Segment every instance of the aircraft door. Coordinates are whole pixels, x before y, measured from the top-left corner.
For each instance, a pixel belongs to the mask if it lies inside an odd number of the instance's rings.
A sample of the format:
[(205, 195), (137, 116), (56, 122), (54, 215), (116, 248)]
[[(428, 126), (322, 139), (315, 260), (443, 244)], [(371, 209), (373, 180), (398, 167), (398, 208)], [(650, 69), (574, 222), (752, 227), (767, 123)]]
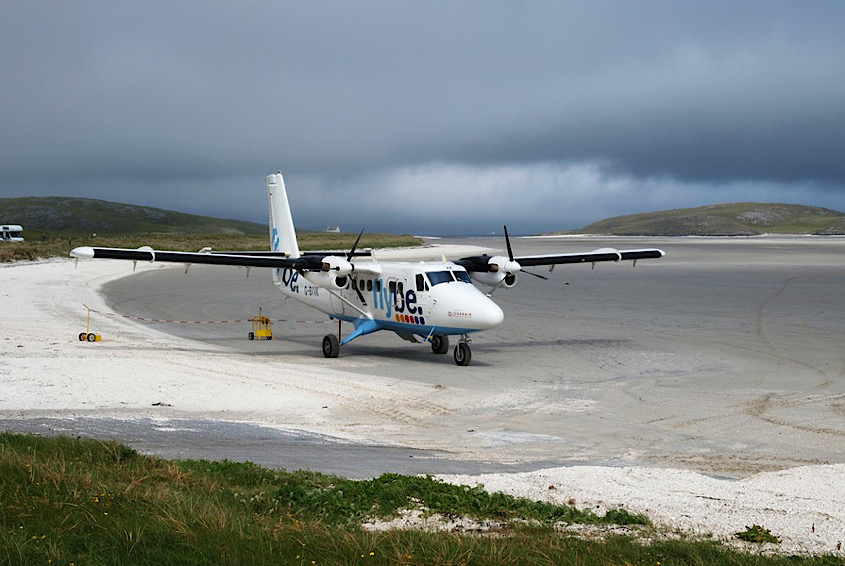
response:
[(417, 313), (423, 319), (431, 313), (431, 297), (429, 291), (429, 284), (425, 274), (421, 273), (415, 274), (414, 289), (416, 301)]
[(349, 283), (347, 283), (347, 288), (339, 291), (336, 293), (329, 293), (331, 310), (335, 313), (340, 314), (346, 314), (347, 309), (347, 305), (336, 294), (345, 294), (349, 287)]

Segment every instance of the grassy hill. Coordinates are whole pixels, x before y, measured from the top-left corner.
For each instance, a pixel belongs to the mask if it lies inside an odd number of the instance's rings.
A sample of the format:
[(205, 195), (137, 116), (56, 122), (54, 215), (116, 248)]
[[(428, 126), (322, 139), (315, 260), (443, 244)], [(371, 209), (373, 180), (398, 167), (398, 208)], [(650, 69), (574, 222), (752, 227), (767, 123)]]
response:
[(263, 224), (193, 215), (150, 207), (125, 204), (95, 199), (63, 197), (0, 198), (0, 222), (19, 224), (24, 227), (24, 236), (31, 238), (40, 237), (40, 233), (91, 233), (106, 234), (155, 233), (184, 233), (267, 235), (267, 227)]
[(593, 223), (575, 232), (593, 234), (668, 236), (698, 235), (703, 236), (746, 236), (764, 234), (813, 234), (824, 235), (845, 234), (845, 213), (824, 208), (800, 205), (755, 203), (731, 203), (683, 209), (619, 216)]
[[(146, 244), (157, 249), (195, 251), (208, 245), (217, 250), (269, 250), (268, 225), (200, 216), (154, 208), (90, 199), (60, 197), (0, 198), (0, 222), (23, 225), (25, 242), (3, 242), (0, 246), (0, 263), (52, 257), (67, 257), (71, 248), (82, 245), (135, 248)], [(356, 239), (358, 234), (297, 231), (298, 242), (301, 250), (349, 250)], [(421, 245), (421, 240), (412, 236), (374, 233), (364, 233), (358, 248), (383, 248)]]

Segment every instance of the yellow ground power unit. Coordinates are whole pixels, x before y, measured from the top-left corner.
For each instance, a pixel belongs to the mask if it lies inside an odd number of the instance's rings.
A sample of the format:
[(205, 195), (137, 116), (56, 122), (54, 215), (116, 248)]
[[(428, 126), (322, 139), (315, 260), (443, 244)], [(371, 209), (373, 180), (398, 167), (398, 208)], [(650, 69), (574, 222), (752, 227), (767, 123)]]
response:
[(271, 340), (273, 339), (272, 326), (272, 322), (268, 317), (261, 315), (261, 309), (259, 309), (259, 316), (257, 316), (250, 318), (252, 325), (252, 331), (249, 332), (248, 336), (249, 340), (262, 339)]

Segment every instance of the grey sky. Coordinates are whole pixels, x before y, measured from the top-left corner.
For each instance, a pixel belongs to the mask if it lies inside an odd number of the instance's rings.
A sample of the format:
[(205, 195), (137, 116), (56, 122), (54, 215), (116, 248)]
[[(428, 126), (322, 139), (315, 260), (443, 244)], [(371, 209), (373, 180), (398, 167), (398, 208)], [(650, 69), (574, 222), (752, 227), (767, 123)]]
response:
[(266, 218), (263, 176), (279, 169), (285, 173), (297, 225), (451, 233), (500, 231), (503, 222), (522, 232), (579, 227), (610, 215), (736, 201), (794, 202), (845, 210), (845, 33), (845, 2), (732, 2), (278, 2), (9, 2), (0, 17), (0, 196), (49, 195), (83, 196), (256, 221)]

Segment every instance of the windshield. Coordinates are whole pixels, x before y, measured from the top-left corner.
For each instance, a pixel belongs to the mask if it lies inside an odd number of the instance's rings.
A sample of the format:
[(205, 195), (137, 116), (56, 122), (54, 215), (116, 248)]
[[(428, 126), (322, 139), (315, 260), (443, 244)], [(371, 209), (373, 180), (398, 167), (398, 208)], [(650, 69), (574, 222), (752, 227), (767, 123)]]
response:
[(426, 274), (432, 286), (447, 282), (451, 282), (456, 280), (462, 282), (471, 283), (471, 279), (466, 271), (448, 271), (426, 272)]
[(470, 277), (466, 271), (457, 271), (457, 270), (452, 272), (456, 279), (459, 281), (467, 283), (471, 283), (472, 282)]
[(432, 286), (435, 286), (441, 283), (450, 282), (454, 280), (452, 276), (450, 271), (439, 271), (435, 272), (425, 272)]

